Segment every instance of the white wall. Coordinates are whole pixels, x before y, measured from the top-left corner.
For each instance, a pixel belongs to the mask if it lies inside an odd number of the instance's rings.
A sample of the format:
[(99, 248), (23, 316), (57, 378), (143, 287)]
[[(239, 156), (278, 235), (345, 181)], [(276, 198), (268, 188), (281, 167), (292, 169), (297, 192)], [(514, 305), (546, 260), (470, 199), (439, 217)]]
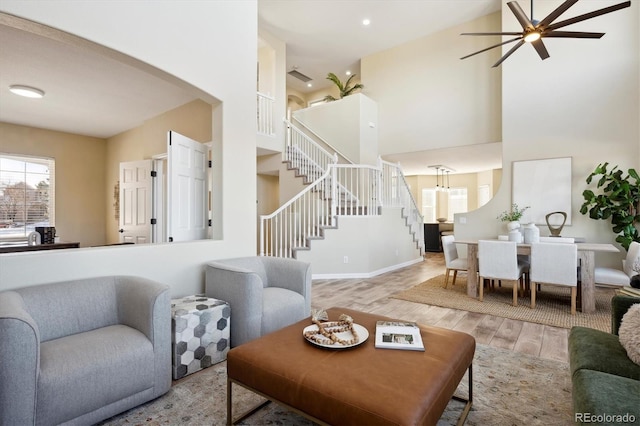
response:
[(314, 278), (324, 278), (369, 277), (423, 260), (421, 255), (409, 232), (409, 228), (405, 224), (405, 220), (401, 217), (400, 208), (383, 208), (381, 215), (367, 218), (357, 217), (338, 217), (338, 230), (325, 230), (325, 239), (311, 241), (311, 251), (297, 251), (297, 259), (312, 263), (312, 270)]
[(0, 256), (0, 290), (59, 280), (109, 274), (133, 274), (151, 278), (171, 285), (174, 296), (192, 294), (203, 290), (204, 263), (211, 259), (255, 254), (256, 216), (256, 134), (255, 113), (256, 109), (257, 17), (257, 4), (255, 0), (232, 2), (188, 2), (174, 1), (152, 2), (99, 0), (86, 2), (60, 0), (30, 1), (2, 0), (0, 11), (40, 22), (94, 41), (143, 61), (183, 80), (210, 95), (209, 102), (221, 101), (213, 110), (214, 165), (217, 181), (215, 206), (216, 234), (220, 240), (128, 247), (77, 249), (29, 254), (6, 254)]
[(257, 140), (257, 148), (280, 152), (283, 150), (285, 130), (283, 119), (286, 115), (287, 104), (286, 77), (286, 44), (274, 37), (269, 33), (264, 31), (260, 31), (259, 37), (266, 46), (260, 49), (259, 48), (260, 60), (259, 66), (260, 70), (260, 92), (275, 97), (275, 104), (273, 110), (274, 136), (258, 135)]
[[(551, 58), (542, 62), (530, 46), (523, 46), (502, 64), (503, 86), (503, 175), (500, 190), (486, 207), (466, 215), (467, 224), (462, 226), (456, 218), (456, 238), (475, 238), (490, 237), (504, 232), (503, 225), (495, 219), (498, 213), (509, 208), (511, 201), (512, 161), (565, 157), (572, 157), (572, 225), (564, 228), (563, 235), (584, 237), (591, 242), (614, 243), (610, 222), (593, 220), (578, 213), (583, 201), (582, 192), (587, 189), (586, 178), (600, 162), (617, 163), (623, 170), (640, 167), (640, 139), (639, 120), (640, 112), (639, 69), (640, 39), (640, 3), (633, 1), (631, 7), (568, 27), (565, 30), (606, 32), (600, 40), (544, 39)], [(575, 16), (611, 5), (609, 1), (594, 0), (575, 4), (567, 16)], [(619, 266), (624, 253), (617, 255), (597, 254), (595, 264)], [(536, 15), (544, 17), (558, 5), (556, 1), (536, 0)], [(502, 18), (503, 28), (512, 30), (518, 25), (509, 9), (503, 5)], [(541, 226), (541, 232), (544, 236), (549, 230)]]
[(295, 112), (294, 116), (302, 123), (340, 154), (355, 164), (361, 164), (376, 165), (379, 150), (378, 143), (378, 112), (377, 103), (363, 94), (357, 93), (342, 99), (313, 107), (300, 110)]

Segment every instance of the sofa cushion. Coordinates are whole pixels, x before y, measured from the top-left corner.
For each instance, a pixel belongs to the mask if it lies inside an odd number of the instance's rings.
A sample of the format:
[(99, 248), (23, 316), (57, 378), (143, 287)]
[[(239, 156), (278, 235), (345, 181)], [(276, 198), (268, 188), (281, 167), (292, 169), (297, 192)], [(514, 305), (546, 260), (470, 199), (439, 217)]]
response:
[(277, 287), (264, 288), (263, 295), (263, 307), (261, 329), (261, 334), (263, 335), (279, 329), (301, 320), (307, 316), (305, 306), (305, 298), (299, 293), (289, 290)]
[(152, 344), (142, 332), (124, 325), (114, 325), (45, 342), (41, 346), (41, 362), (38, 383), (37, 411), (38, 415), (37, 423), (59, 424), (153, 387), (154, 383), (154, 356)]
[(619, 339), (621, 344), (625, 349), (629, 358), (635, 363), (640, 365), (640, 304), (634, 304), (623, 317), (619, 330)]
[(575, 376), (576, 372), (582, 369), (593, 370), (629, 378), (636, 380), (640, 380), (640, 366), (634, 363), (629, 358), (625, 350), (620, 343), (617, 336), (613, 334), (589, 328), (579, 327), (573, 327), (570, 332), (569, 339), (569, 352), (570, 364), (572, 376)]
[(582, 369), (574, 373), (572, 381), (573, 385), (572, 397), (575, 416), (574, 420), (579, 424), (640, 424), (640, 417), (637, 412), (640, 405), (640, 381), (596, 371)]

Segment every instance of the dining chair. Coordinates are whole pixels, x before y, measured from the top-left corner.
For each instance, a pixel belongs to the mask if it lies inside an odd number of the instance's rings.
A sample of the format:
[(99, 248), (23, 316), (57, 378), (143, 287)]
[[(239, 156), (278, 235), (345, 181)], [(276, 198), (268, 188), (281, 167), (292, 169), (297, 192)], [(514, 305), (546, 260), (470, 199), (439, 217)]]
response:
[(442, 247), (444, 254), (446, 270), (445, 275), (445, 283), (444, 288), (447, 288), (450, 274), (453, 270), (453, 278), (452, 285), (455, 286), (456, 279), (458, 271), (467, 271), (468, 267), (467, 258), (459, 258), (455, 241), (455, 237), (452, 235), (445, 235), (441, 237), (442, 243)]
[(518, 262), (517, 253), (517, 242), (508, 241), (478, 240), (479, 281), (479, 300), (483, 302), (483, 288), (485, 279), (494, 280), (509, 281), (513, 282), (513, 306), (517, 306), (518, 286), (524, 284), (523, 277), (527, 270), (528, 265)]
[(546, 284), (567, 286), (571, 287), (571, 314), (575, 316), (576, 308), (577, 286), (577, 246), (574, 244), (558, 243), (543, 243), (531, 243), (531, 262), (529, 274), (531, 283), (531, 308), (534, 309), (536, 301), (536, 284)]
[(630, 278), (637, 273), (633, 267), (640, 268), (640, 243), (634, 241), (630, 245), (626, 257), (622, 262), (622, 270), (606, 267), (598, 267), (594, 268), (595, 284), (604, 284), (618, 286), (630, 286)]

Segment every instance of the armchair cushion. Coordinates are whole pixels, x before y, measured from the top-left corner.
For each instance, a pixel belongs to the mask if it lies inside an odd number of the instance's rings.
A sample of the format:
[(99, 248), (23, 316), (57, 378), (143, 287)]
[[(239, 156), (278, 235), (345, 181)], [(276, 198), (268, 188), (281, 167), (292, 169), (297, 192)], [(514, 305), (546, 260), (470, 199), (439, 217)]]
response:
[(298, 321), (310, 314), (311, 300), (311, 269), (309, 264), (298, 260), (263, 256), (248, 257), (218, 260), (208, 263), (206, 267), (206, 295), (229, 303), (231, 310), (231, 346), (234, 347), (267, 333)]

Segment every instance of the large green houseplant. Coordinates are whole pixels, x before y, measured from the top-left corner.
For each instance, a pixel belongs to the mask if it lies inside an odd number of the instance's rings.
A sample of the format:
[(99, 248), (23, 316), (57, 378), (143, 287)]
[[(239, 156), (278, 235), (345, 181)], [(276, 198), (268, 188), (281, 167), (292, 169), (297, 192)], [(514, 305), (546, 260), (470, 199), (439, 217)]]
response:
[[(347, 80), (344, 85), (340, 80), (334, 73), (328, 73), (326, 79), (330, 80), (336, 85), (339, 91), (340, 100), (341, 99), (354, 93), (356, 90), (364, 88), (363, 84), (358, 83), (350, 86), (352, 80), (357, 74), (352, 74)], [(328, 95), (323, 99), (328, 102), (338, 100), (331, 95)]]
[(611, 170), (607, 170), (609, 163), (605, 162), (604, 164), (599, 164), (586, 180), (587, 184), (591, 184), (594, 178), (597, 178), (596, 188), (601, 189), (602, 193), (598, 194), (589, 189), (583, 191), (584, 202), (579, 212), (585, 216), (588, 212), (590, 219), (603, 220), (611, 219), (613, 233), (618, 234), (615, 240), (627, 250), (632, 241), (640, 241), (640, 234), (637, 227), (640, 222), (640, 178), (635, 169), (629, 169), (626, 175), (615, 165)]

